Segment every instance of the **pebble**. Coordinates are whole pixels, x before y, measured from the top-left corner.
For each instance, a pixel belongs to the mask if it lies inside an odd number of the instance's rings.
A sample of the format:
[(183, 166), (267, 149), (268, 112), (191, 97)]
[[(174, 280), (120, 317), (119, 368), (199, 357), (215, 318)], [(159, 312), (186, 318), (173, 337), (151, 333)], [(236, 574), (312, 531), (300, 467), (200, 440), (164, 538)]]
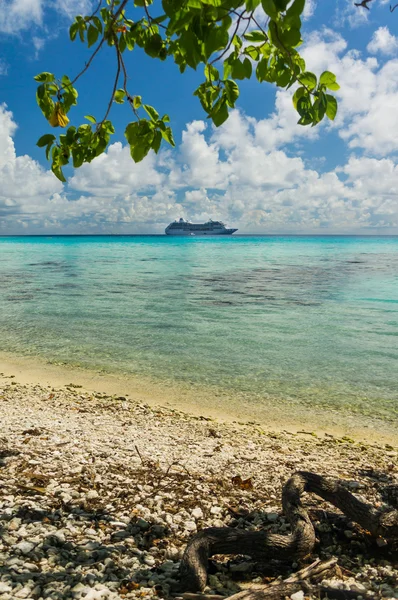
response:
[(200, 507), (196, 507), (196, 508), (192, 510), (192, 517), (196, 519), (197, 520), (202, 519), (204, 515), (202, 510)]
[(15, 545), (16, 550), (19, 550), (23, 555), (30, 553), (34, 548), (35, 546), (36, 545), (28, 541), (22, 541)]
[[(2, 405), (2, 448), (18, 451), (1, 461), (0, 486), (6, 481), (5, 493), (0, 498), (1, 531), (0, 560), (6, 567), (6, 575), (0, 583), (0, 600), (121, 600), (140, 600), (169, 597), (178, 580), (179, 564), (188, 539), (202, 528), (231, 526), (252, 530), (264, 528), (274, 533), (288, 535), (290, 529), (281, 512), (281, 486), (296, 469), (344, 475), (348, 489), (361, 492), (376, 507), (379, 500), (377, 474), (388, 473), (388, 482), (398, 484), (398, 470), (381, 448), (337, 443), (333, 437), (325, 440), (300, 438), (283, 432), (259, 432), (256, 427), (217, 424), (217, 435), (223, 442), (215, 451), (215, 440), (203, 422), (167, 408), (159, 409), (125, 399), (126, 411), (120, 411), (120, 401), (105, 394), (95, 395), (79, 391), (55, 390), (53, 399), (49, 398), (49, 390), (40, 386), (23, 388), (16, 384), (11, 391), (2, 391), (0, 378), (0, 392), (9, 400)], [(398, 597), (396, 586), (398, 569), (389, 559), (388, 543), (380, 538), (377, 542), (383, 549), (383, 559), (361, 544), (361, 531), (350, 525), (341, 526), (322, 519), (316, 522), (317, 537), (328, 540), (330, 547), (324, 548), (326, 557), (338, 553), (340, 566), (355, 573), (355, 577), (325, 581), (329, 586), (363, 595), (381, 590), (384, 597)], [(237, 592), (242, 581), (263, 583), (255, 563), (245, 559), (232, 559), (228, 570), (218, 558), (215, 562), (217, 571), (208, 577), (211, 591), (226, 596)], [(331, 506), (308, 494), (304, 505), (333, 511)], [(252, 481), (253, 489), (242, 489), (232, 483), (236, 475)], [(22, 432), (39, 426), (44, 435), (27, 438)], [(45, 487), (45, 493), (31, 493), (20, 485)], [(304, 592), (296, 592), (290, 600), (304, 600)], [(359, 475), (371, 467), (372, 479)], [(32, 479), (32, 473), (44, 479)]]

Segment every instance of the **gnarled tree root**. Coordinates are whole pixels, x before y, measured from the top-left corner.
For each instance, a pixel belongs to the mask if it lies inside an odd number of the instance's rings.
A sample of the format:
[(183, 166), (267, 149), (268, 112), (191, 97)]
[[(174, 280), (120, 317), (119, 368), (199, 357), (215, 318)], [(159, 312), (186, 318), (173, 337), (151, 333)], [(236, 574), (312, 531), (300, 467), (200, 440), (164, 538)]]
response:
[(228, 527), (204, 529), (193, 537), (189, 542), (184, 553), (180, 570), (181, 590), (194, 592), (201, 591), (206, 587), (208, 559), (214, 554), (244, 554), (260, 560), (269, 559), (298, 561), (311, 553), (315, 543), (315, 531), (306, 509), (302, 506), (301, 497), (304, 492), (314, 493), (338, 508), (351, 520), (359, 524), (374, 536), (380, 536), (388, 540), (398, 539), (398, 510), (378, 510), (353, 495), (340, 481), (330, 479), (314, 473), (301, 471), (295, 473), (284, 485), (282, 493), (282, 504), (284, 512), (291, 525), (291, 535), (283, 535), (260, 531), (245, 531)]

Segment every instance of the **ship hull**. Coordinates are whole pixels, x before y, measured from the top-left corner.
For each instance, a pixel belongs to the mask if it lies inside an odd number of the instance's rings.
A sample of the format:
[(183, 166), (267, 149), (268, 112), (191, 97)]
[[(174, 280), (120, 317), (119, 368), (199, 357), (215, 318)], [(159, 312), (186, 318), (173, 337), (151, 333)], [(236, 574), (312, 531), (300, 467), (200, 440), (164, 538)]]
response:
[(226, 229), (223, 231), (218, 232), (216, 231), (205, 231), (201, 232), (185, 231), (177, 230), (165, 231), (166, 235), (172, 236), (195, 237), (221, 236), (230, 235), (237, 231), (237, 229)]

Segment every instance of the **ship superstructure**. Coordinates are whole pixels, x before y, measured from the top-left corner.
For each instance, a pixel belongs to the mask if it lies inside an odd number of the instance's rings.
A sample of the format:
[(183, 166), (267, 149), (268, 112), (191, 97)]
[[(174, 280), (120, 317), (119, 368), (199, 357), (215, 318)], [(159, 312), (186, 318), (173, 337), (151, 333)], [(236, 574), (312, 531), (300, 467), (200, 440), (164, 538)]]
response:
[(221, 235), (231, 235), (238, 230), (237, 229), (231, 228), (227, 228), (223, 222), (210, 220), (205, 223), (193, 223), (187, 220), (181, 218), (175, 221), (168, 225), (168, 226), (165, 230), (166, 235), (192, 236)]

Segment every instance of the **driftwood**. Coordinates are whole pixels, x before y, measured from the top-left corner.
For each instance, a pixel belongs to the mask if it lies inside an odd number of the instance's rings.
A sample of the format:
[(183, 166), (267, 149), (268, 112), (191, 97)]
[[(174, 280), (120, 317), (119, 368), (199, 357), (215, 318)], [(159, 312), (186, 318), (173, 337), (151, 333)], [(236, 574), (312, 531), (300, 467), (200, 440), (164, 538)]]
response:
[[(378, 510), (353, 495), (341, 482), (309, 472), (297, 472), (285, 483), (282, 494), (282, 504), (284, 512), (290, 522), (292, 534), (288, 535), (276, 534), (264, 531), (245, 531), (228, 527), (204, 529), (193, 537), (189, 542), (184, 553), (180, 570), (181, 589), (188, 592), (202, 591), (206, 587), (208, 559), (214, 554), (244, 554), (260, 560), (271, 559), (297, 561), (311, 554), (315, 543), (315, 531), (307, 512), (301, 502), (301, 497), (304, 492), (314, 493), (338, 508), (352, 521), (356, 522), (376, 537), (381, 537), (387, 540), (398, 540), (398, 509)], [(235, 600), (259, 600), (263, 598), (274, 598), (288, 596), (300, 589), (304, 590), (302, 575), (301, 581), (293, 580), (282, 582), (279, 595), (267, 592), (265, 588), (245, 590), (231, 597)], [(267, 586), (268, 591), (273, 586)]]

